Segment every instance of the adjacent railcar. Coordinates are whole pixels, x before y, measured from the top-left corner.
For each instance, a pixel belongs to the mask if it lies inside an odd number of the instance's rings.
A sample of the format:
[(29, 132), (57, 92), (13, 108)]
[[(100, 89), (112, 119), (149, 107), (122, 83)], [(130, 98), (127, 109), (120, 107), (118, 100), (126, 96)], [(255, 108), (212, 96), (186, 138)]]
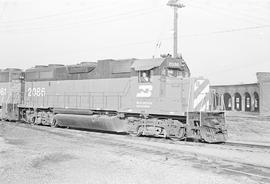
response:
[(17, 108), (17, 104), (20, 104), (22, 99), (21, 92), (22, 91), (24, 91), (24, 86), (22, 81), (23, 77), (23, 73), (21, 69), (12, 68), (8, 68), (0, 71), (0, 118), (10, 120), (14, 120), (18, 119), (18, 111), (13, 110)]
[(224, 142), (226, 139), (226, 132), (223, 112), (207, 112), (210, 106), (209, 95), (209, 80), (202, 78), (190, 78), (190, 72), (187, 65), (182, 59), (168, 58), (112, 60), (101, 60), (96, 63), (83, 63), (65, 66), (61, 65), (37, 66), (25, 71), (24, 88), (21, 95), (23, 99), (19, 105), (20, 119), (35, 124), (45, 124), (55, 126), (61, 126), (120, 132), (125, 132), (134, 133), (138, 135), (151, 135), (169, 137), (175, 137), (180, 139), (189, 138), (203, 140), (207, 142)]

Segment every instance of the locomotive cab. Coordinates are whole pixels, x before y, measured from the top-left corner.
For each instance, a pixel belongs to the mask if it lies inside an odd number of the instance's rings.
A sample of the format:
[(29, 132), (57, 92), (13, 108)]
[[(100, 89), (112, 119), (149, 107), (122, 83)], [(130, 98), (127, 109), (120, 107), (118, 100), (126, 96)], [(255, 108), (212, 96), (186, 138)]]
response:
[[(141, 65), (146, 65), (145, 68), (143, 66), (139, 67), (138, 68), (138, 64), (134, 64), (132, 68), (133, 68), (138, 71), (136, 71), (138, 75), (138, 82), (140, 83), (144, 83), (151, 82), (151, 76), (156, 75), (158, 75), (162, 77), (175, 78), (181, 78), (190, 77), (190, 71), (188, 67), (185, 62), (181, 59), (179, 58), (175, 59), (171, 58), (165, 58), (164, 60), (162, 59), (153, 59), (149, 65), (148, 65), (149, 60), (143, 60), (146, 62), (144, 63), (141, 62)], [(137, 67), (137, 69), (134, 68)]]
[(179, 58), (174, 58), (169, 57), (165, 58), (159, 58), (145, 59), (135, 60), (131, 66), (131, 72), (130, 83), (131, 89), (129, 90), (128, 101), (130, 102), (126, 107), (128, 108), (122, 110), (137, 113), (148, 114), (152, 113), (157, 114), (167, 114), (184, 115), (184, 110), (181, 105), (182, 99), (182, 94), (181, 88), (183, 79), (189, 77), (190, 73), (189, 69), (186, 64), (183, 60)]
[(190, 71), (187, 65), (184, 61), (183, 59), (179, 58), (174, 59), (172, 58), (167, 58), (166, 61), (163, 72), (165, 72), (165, 74), (167, 77), (176, 78), (181, 78), (190, 77)]

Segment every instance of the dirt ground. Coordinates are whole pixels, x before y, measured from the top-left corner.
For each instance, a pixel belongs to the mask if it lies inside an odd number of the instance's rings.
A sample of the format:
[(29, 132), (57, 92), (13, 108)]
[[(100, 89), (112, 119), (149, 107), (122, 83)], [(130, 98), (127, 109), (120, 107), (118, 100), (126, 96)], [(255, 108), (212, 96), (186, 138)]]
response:
[(55, 128), (8, 122), (0, 122), (0, 183), (3, 184), (68, 183), (154, 183), (209, 184), (270, 183), (270, 148), (257, 148), (239, 147), (224, 145), (210, 145), (198, 143), (180, 142), (175, 143), (169, 140), (144, 137), (140, 138), (127, 135), (122, 135)]
[(233, 112), (229, 112), (228, 111), (226, 120), (228, 129), (228, 140), (231, 141), (235, 141), (248, 142), (258, 144), (265, 144), (270, 145), (270, 117), (266, 117), (258, 116), (258, 114), (254, 113), (245, 113)]

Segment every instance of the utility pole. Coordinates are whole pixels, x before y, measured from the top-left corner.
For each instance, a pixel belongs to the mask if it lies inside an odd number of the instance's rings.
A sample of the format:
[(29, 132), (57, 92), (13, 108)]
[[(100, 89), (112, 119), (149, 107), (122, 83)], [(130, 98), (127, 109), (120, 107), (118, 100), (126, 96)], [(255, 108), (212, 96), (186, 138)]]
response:
[(167, 6), (173, 7), (174, 11), (174, 28), (173, 39), (174, 37), (173, 42), (173, 56), (174, 58), (178, 57), (178, 50), (177, 52), (178, 48), (178, 8), (181, 8), (186, 7), (184, 5), (177, 0), (169, 0), (169, 3), (168, 1)]

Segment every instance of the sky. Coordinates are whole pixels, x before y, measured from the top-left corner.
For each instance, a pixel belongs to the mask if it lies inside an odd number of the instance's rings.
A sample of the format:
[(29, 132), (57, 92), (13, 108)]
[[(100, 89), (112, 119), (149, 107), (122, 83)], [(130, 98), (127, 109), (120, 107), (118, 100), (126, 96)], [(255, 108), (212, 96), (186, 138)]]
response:
[[(162, 54), (172, 53), (173, 47), (173, 9), (166, 6), (167, 0), (0, 0), (0, 69), (9, 68), (16, 68), (27, 69), (36, 65), (59, 64), (74, 64), (82, 62), (91, 62), (103, 59), (149, 58), (158, 57)], [(178, 32), (178, 52), (182, 54), (190, 69), (193, 77), (202, 76), (209, 79), (212, 85), (225, 84), (237, 84), (257, 82), (256, 72), (270, 72), (270, 0), (183, 0), (184, 8), (179, 9)]]

